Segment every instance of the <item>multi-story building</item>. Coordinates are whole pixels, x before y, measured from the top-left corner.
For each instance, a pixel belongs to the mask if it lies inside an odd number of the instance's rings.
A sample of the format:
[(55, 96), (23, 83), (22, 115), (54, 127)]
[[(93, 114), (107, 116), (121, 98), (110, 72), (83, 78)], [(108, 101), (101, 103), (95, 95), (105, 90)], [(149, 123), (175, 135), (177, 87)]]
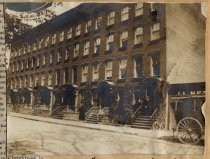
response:
[[(11, 89), (15, 89), (27, 87), (34, 87), (38, 85), (45, 86), (51, 86), (67, 84), (72, 84), (77, 85), (79, 89), (88, 83), (95, 85), (99, 81), (107, 80), (117, 84), (122, 84), (128, 81), (133, 82), (139, 82), (144, 78), (155, 77), (163, 79), (170, 83), (183, 83), (204, 82), (204, 66), (198, 67), (201, 73), (192, 74), (196, 70), (192, 68), (186, 69), (179, 68), (182, 77), (186, 73), (190, 74), (190, 81), (181, 81), (186, 78), (174, 76), (175, 73), (179, 73), (176, 68), (177, 61), (183, 57), (191, 57), (190, 62), (185, 64), (186, 68), (188, 64), (193, 65), (195, 58), (200, 61), (204, 60), (202, 55), (194, 53), (193, 48), (197, 46), (196, 40), (204, 38), (204, 30), (200, 9), (198, 4), (164, 4), (134, 3), (98, 4), (90, 3), (88, 4), (82, 4), (77, 7), (42, 24), (26, 32), (22, 36), (15, 37), (11, 45), (11, 55), (8, 78), (8, 84)], [(76, 102), (79, 106), (80, 101)]]

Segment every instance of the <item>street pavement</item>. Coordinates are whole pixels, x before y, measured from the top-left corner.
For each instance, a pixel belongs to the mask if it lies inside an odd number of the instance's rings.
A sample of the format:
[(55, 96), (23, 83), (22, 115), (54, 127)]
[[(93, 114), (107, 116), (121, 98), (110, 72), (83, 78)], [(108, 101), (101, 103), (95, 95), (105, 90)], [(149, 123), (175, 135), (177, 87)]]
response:
[[(112, 154), (203, 154), (204, 148), (203, 146), (189, 145), (182, 144), (169, 142), (162, 140), (156, 138), (160, 135), (153, 135), (156, 134), (153, 130), (146, 130), (136, 129), (124, 127), (115, 127), (106, 125), (92, 124), (85, 123), (82, 125), (83, 122), (75, 121), (68, 121), (46, 118), (35, 117), (30, 119), (27, 115), (23, 116), (15, 114), (9, 114), (7, 119), (7, 123), (8, 154), (34, 154), (43, 156), (50, 155), (89, 155)], [(134, 133), (128, 133), (132, 131), (132, 129)], [(77, 124), (81, 125), (76, 127)]]

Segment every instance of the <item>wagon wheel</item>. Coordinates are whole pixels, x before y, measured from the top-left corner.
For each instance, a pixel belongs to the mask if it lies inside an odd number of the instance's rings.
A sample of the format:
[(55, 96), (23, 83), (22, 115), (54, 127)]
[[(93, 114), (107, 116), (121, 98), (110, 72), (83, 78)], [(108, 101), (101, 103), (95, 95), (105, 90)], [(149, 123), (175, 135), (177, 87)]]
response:
[(52, 110), (52, 115), (51, 113), (52, 118), (61, 119), (63, 118), (64, 114), (65, 106), (59, 106), (57, 107)]
[(179, 121), (178, 125), (177, 126), (177, 132), (179, 140), (183, 143), (191, 144), (195, 144), (199, 142), (201, 140), (202, 134), (202, 130), (203, 132), (202, 126), (198, 120), (194, 118), (190, 117), (186, 117)]

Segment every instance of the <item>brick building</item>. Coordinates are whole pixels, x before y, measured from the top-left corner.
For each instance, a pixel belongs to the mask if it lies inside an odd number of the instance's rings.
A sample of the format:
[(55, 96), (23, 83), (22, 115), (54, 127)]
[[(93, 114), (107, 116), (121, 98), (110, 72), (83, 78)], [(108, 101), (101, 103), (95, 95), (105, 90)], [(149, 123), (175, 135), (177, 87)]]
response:
[[(27, 87), (33, 88), (38, 85), (45, 86), (52, 86), (68, 84), (73, 84), (80, 88), (88, 83), (94, 86), (100, 81), (106, 80), (112, 82), (117, 85), (122, 85), (128, 81), (133, 82), (140, 82), (143, 78), (157, 77), (165, 80), (170, 83), (167, 78), (171, 73), (171, 68), (179, 57), (184, 53), (179, 50), (188, 52), (186, 48), (191, 47), (193, 41), (200, 37), (204, 36), (204, 32), (203, 25), (200, 21), (201, 18), (199, 4), (157, 4), (142, 3), (104, 4), (99, 4), (90, 3), (86, 4), (82, 4), (77, 7), (42, 24), (28, 31), (21, 36), (15, 37), (11, 45), (11, 55), (8, 78), (8, 87), (11, 89), (17, 89)], [(178, 26), (188, 27), (189, 24), (181, 23), (190, 20), (194, 22), (190, 29), (194, 32), (194, 36), (184, 29), (180, 30)], [(193, 36), (188, 40), (184, 41), (182, 36), (186, 33), (188, 37)], [(182, 17), (180, 22), (175, 16), (182, 12)], [(176, 36), (173, 32), (176, 27), (178, 28)], [(187, 6), (190, 10), (183, 11)], [(78, 104), (80, 103), (80, 98), (77, 98)], [(191, 81), (194, 82), (203, 82), (201, 78), (201, 81)], [(175, 9), (177, 13), (171, 13)], [(176, 45), (172, 46), (173, 41)], [(176, 23), (173, 22), (176, 18)], [(183, 47), (182, 43), (186, 44)], [(191, 14), (192, 12), (198, 14)]]

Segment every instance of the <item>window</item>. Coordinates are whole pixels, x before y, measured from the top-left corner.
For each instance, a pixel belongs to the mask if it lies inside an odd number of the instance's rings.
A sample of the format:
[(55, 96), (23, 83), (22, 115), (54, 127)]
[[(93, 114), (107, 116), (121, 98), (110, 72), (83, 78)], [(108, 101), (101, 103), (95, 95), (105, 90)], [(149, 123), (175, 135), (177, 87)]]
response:
[(108, 51), (112, 51), (113, 47), (114, 35), (112, 34), (110, 34), (107, 38), (106, 50)]
[(126, 79), (127, 63), (127, 59), (122, 59), (124, 60), (120, 60), (119, 63), (119, 79)]
[(59, 36), (59, 40), (60, 42), (64, 40), (64, 31), (62, 31)]
[(61, 62), (62, 60), (62, 50), (63, 49), (59, 48), (57, 54), (57, 62)]
[(56, 32), (52, 37), (52, 44), (55, 44), (56, 42)]
[(160, 23), (154, 23), (151, 27), (151, 41), (160, 39)]
[(54, 61), (54, 52), (51, 52), (50, 55), (50, 63), (51, 65)]
[(26, 48), (27, 47), (23, 46), (23, 54), (26, 54)]
[(139, 44), (143, 42), (143, 27), (139, 27), (135, 29), (134, 40), (134, 45), (135, 45)]
[(69, 75), (69, 69), (67, 68), (64, 69), (63, 80), (63, 84), (67, 84), (68, 83)]
[(49, 38), (51, 37), (47, 36), (47, 38), (45, 40), (45, 47), (47, 47), (49, 43)]
[(128, 31), (125, 31), (121, 33), (120, 38), (120, 48), (122, 48), (126, 49), (128, 44)]
[(121, 14), (121, 21), (123, 21), (128, 20), (129, 16), (129, 7), (126, 7), (122, 9)]
[(60, 70), (56, 71), (56, 75), (55, 80), (56, 78), (55, 83), (57, 85), (61, 84), (60, 83), (60, 71), (58, 71)]
[(91, 41), (86, 41), (84, 47), (84, 55), (83, 53), (84, 56), (89, 54), (90, 42)]
[(135, 16), (139, 16), (143, 14), (143, 2), (140, 2), (136, 4), (135, 7)]
[(43, 40), (42, 38), (39, 42), (39, 44), (38, 48), (41, 49), (42, 48)]
[(84, 65), (82, 68), (82, 82), (86, 82), (88, 77), (88, 65)]
[(154, 76), (159, 77), (160, 73), (160, 60), (159, 53), (157, 53), (149, 55), (151, 56), (151, 76)]
[(32, 67), (31, 65), (32, 69), (35, 65), (36, 63), (36, 61), (35, 57), (32, 57)]
[(152, 12), (157, 10), (156, 5), (155, 3), (151, 3), (150, 5), (151, 9), (151, 13)]
[(74, 47), (74, 53), (73, 57), (78, 57), (79, 55), (79, 44), (76, 44)]
[(71, 47), (69, 45), (65, 50), (65, 60), (69, 60)]
[(91, 20), (89, 20), (85, 25), (85, 33), (89, 32), (91, 29)]
[(95, 25), (95, 30), (100, 29), (102, 24), (102, 16), (100, 16), (96, 18)]
[(47, 54), (44, 54), (42, 60), (42, 65), (45, 65), (46, 64)]
[(26, 62), (26, 69), (29, 69), (30, 65), (30, 59), (27, 59)]
[(94, 41), (94, 53), (99, 53), (100, 52), (101, 38), (99, 37), (98, 39), (97, 37)]
[(72, 83), (78, 82), (77, 81), (77, 66), (74, 66), (72, 70)]
[(92, 78), (93, 76), (93, 81), (97, 81), (99, 78), (99, 64), (97, 63), (98, 64), (94, 64), (93, 67), (93, 73)]
[(48, 85), (52, 85), (52, 73), (49, 73), (48, 76)]
[(36, 43), (33, 43), (33, 51), (36, 51), (37, 48)]
[(137, 56), (139, 57), (135, 57), (134, 60), (134, 77), (137, 78), (144, 76), (143, 75), (143, 57), (141, 56)]
[(40, 66), (40, 57), (37, 57), (37, 61), (36, 65), (37, 67)]
[(105, 80), (112, 80), (112, 61), (107, 61), (105, 64)]
[(35, 78), (35, 85), (38, 86), (39, 84), (39, 75), (36, 75)]
[(107, 21), (107, 25), (113, 25), (115, 21), (115, 12), (113, 11), (109, 13)]
[(71, 39), (72, 37), (72, 28), (69, 28), (68, 32), (67, 30), (67, 39)]
[(79, 36), (81, 33), (81, 24), (80, 24), (76, 26), (76, 29), (75, 36)]
[(46, 75), (44, 73), (41, 77), (41, 86), (44, 86), (45, 85), (45, 81)]
[(21, 64), (21, 70), (23, 70), (24, 66), (24, 61), (22, 61)]
[(32, 45), (28, 44), (27, 49), (28, 52), (32, 51), (31, 50), (31, 46)]
[(33, 87), (33, 76), (30, 76), (29, 79), (29, 87)]

